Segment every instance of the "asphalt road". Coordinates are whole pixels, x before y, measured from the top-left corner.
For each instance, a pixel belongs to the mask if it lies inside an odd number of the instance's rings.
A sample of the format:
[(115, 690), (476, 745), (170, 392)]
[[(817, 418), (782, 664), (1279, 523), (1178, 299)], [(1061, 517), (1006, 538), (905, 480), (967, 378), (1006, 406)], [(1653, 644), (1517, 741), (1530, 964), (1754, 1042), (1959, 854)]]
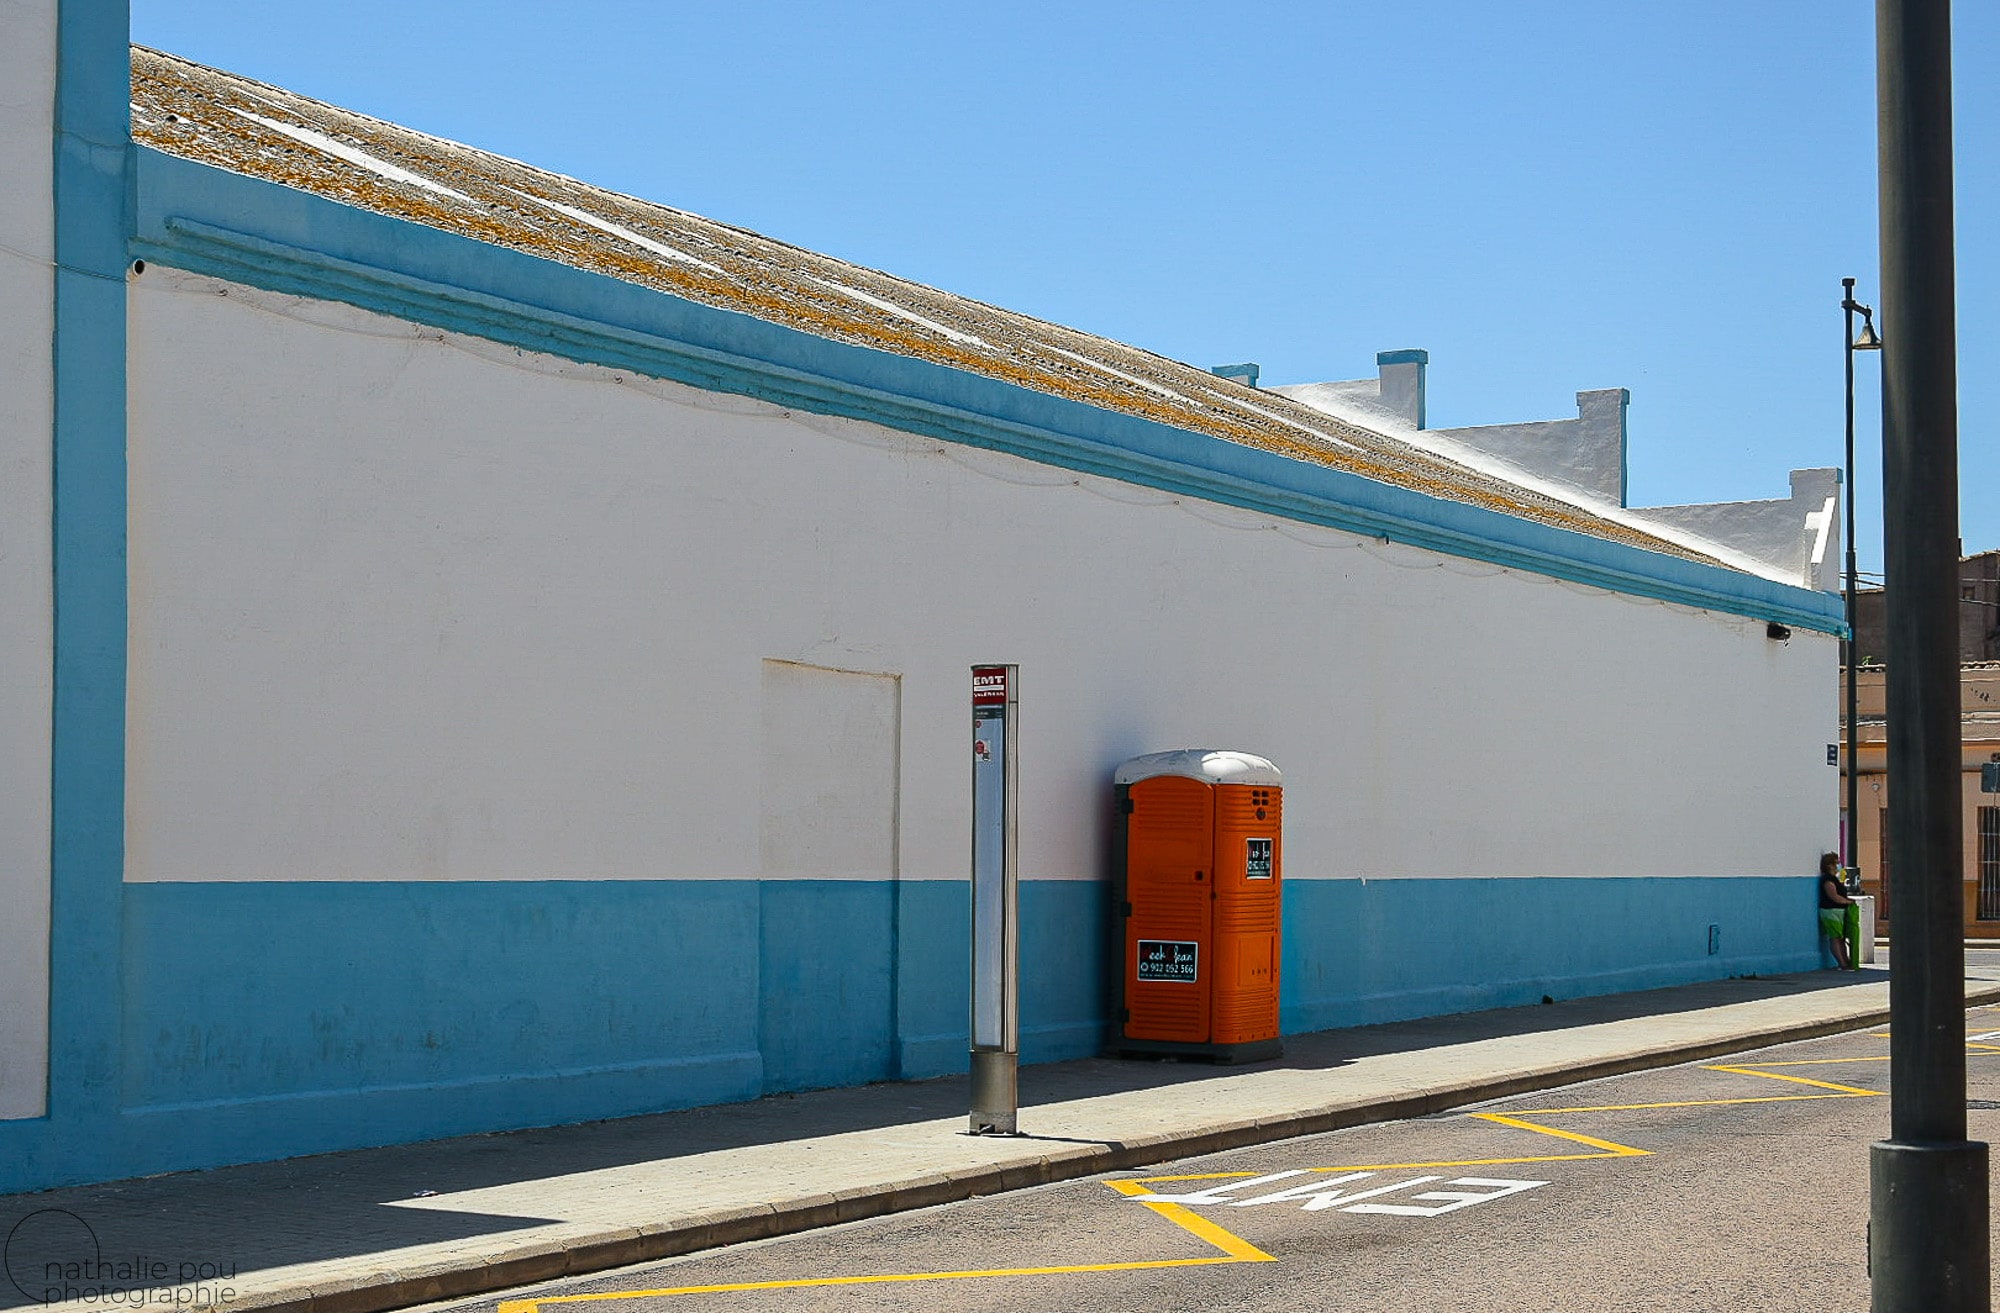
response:
[[(457, 1303), (452, 1308), (517, 1313), (849, 1313), (860, 1310), (1152, 1313), (1319, 1309), (1499, 1310), (1763, 1310), (1767, 1313), (1834, 1313), (1867, 1308), (1868, 1144), (1887, 1135), (1888, 1039), (1881, 1029), (1773, 1048), (1737, 1058), (1598, 1081), (1455, 1112), (1185, 1161), (1150, 1172), (1061, 1184)], [(2000, 1007), (1967, 1013), (1971, 1137), (2000, 1140), (2000, 1088)]]

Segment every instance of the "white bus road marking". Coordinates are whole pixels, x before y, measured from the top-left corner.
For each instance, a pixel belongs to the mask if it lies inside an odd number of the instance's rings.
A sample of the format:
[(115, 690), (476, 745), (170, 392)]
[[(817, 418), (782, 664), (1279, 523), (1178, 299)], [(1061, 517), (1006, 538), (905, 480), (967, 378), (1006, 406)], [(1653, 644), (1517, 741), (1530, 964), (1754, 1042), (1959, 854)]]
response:
[[(1289, 1169), (1180, 1194), (1136, 1193), (1127, 1196), (1139, 1202), (1244, 1207), (1283, 1202), (1300, 1202), (1303, 1212), (1336, 1208), (1343, 1212), (1432, 1217), (1549, 1184), (1545, 1181), (1458, 1177), (1446, 1185), (1484, 1187), (1470, 1191), (1440, 1190), (1413, 1195), (1413, 1200), (1442, 1201), (1428, 1206), (1403, 1203), (1367, 1203), (1363, 1201), (1443, 1180), (1439, 1175), (1425, 1175), (1350, 1193), (1341, 1186), (1378, 1175), (1375, 1171), (1357, 1170), (1331, 1179), (1309, 1169)], [(1238, 1197), (1242, 1191), (1303, 1175), (1315, 1175), (1318, 1179), (1249, 1198)]]
[(1488, 1178), (1459, 1178), (1447, 1184), (1490, 1187), (1486, 1191), (1470, 1192), (1445, 1190), (1425, 1192), (1412, 1197), (1419, 1200), (1445, 1200), (1441, 1207), (1425, 1208), (1403, 1204), (1365, 1204), (1342, 1210), (1357, 1213), (1379, 1213), (1412, 1216), (1434, 1217), (1466, 1207), (1515, 1194), (1547, 1184), (1543, 1181), (1511, 1180)]
[(1303, 1211), (1319, 1211), (1340, 1204), (1343, 1211), (1358, 1211), (1346, 1206), (1367, 1198), (1389, 1193), (1412, 1186), (1442, 1179), (1436, 1176), (1426, 1176), (1373, 1189), (1349, 1194), (1339, 1189), (1327, 1190), (1322, 1186), (1371, 1177), (1372, 1172), (1359, 1171), (1330, 1180), (1286, 1189), (1269, 1195), (1235, 1202), (1230, 1206), (1243, 1207), (1282, 1201), (1302, 1200)]

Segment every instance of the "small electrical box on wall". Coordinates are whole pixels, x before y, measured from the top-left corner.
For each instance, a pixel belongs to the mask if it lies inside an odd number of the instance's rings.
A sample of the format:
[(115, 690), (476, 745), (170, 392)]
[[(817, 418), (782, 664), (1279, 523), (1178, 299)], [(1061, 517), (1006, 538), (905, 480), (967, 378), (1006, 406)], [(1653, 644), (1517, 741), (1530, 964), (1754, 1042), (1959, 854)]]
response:
[(1114, 878), (1121, 970), (1119, 1037), (1113, 1047), (1119, 1054), (1199, 1056), (1219, 1061), (1255, 1061), (1280, 1055), (1278, 1022), (1282, 868), (1282, 776), (1266, 758), (1240, 752), (1192, 749), (1150, 754), (1124, 762), (1115, 773), (1117, 824)]

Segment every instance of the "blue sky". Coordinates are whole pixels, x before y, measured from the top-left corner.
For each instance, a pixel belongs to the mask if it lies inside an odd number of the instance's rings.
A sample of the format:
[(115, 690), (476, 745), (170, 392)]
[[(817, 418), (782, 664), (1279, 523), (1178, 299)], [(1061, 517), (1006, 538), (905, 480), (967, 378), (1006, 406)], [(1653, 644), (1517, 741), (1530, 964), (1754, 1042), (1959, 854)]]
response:
[[(1840, 277), (1857, 276), (1861, 300), (1876, 301), (1873, 6), (1865, 0), (1680, 0), (1672, 5), (1546, 0), (1320, 3), (842, 3), (352, 0), (334, 8), (236, 0), (134, 0), (134, 40), (401, 123), (1200, 365), (1255, 359), (1269, 383), (1367, 376), (1380, 348), (1430, 350), (1430, 421), (1439, 427), (1569, 415), (1579, 388), (1631, 388), (1630, 492), (1635, 505), (1783, 496), (1787, 470), (1841, 462)], [(1960, 0), (1955, 41), (1962, 532), (1968, 552), (2000, 546), (1995, 409), (2000, 407), (2000, 75), (2000, 4)], [(1876, 359), (1858, 358), (1862, 569), (1880, 570)]]

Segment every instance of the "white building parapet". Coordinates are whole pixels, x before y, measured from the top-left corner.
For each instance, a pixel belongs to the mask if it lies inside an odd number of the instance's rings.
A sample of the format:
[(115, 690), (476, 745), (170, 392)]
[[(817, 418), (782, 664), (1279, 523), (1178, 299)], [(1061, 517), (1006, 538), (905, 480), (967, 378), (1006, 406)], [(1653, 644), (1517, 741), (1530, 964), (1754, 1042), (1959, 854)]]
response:
[(1781, 499), (1706, 503), (1636, 509), (1634, 513), (1667, 529), (1684, 530), (1780, 572), (1805, 587), (1832, 592), (1840, 591), (1840, 470), (1834, 467), (1790, 471), (1790, 497)]
[(1755, 574), (1812, 589), (1840, 591), (1840, 471), (1832, 468), (1792, 470), (1789, 498), (1630, 508), (1627, 491), (1629, 391), (1623, 387), (1577, 391), (1577, 417), (1441, 429), (1425, 428), (1427, 351), (1405, 349), (1378, 353), (1376, 378), (1279, 386), (1268, 390), (1349, 421), (1397, 435), (1548, 495), (1569, 500)]

